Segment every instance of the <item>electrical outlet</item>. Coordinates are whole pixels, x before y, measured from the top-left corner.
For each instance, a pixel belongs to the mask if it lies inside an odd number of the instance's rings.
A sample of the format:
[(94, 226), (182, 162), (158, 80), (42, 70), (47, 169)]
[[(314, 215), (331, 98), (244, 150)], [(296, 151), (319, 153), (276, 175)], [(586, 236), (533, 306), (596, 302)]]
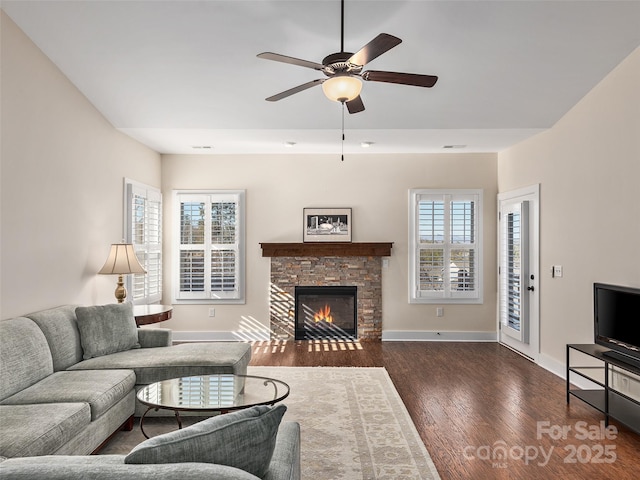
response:
[(388, 268), (389, 266), (389, 259), (387, 258), (383, 258), (382, 261), (382, 267), (384, 268)]
[(208, 316), (211, 317), (215, 317), (215, 308), (209, 308), (209, 312)]
[(436, 310), (436, 316), (439, 317), (443, 317), (444, 315), (444, 311), (442, 307), (437, 307)]

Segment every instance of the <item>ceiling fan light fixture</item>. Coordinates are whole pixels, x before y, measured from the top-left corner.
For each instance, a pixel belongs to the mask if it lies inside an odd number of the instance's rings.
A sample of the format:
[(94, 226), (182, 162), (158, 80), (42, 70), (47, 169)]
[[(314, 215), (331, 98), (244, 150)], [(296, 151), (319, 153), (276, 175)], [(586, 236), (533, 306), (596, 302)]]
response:
[(362, 83), (358, 78), (347, 75), (337, 75), (325, 80), (322, 84), (322, 88), (326, 97), (333, 101), (341, 102), (342, 103), (351, 101), (359, 96), (362, 88)]

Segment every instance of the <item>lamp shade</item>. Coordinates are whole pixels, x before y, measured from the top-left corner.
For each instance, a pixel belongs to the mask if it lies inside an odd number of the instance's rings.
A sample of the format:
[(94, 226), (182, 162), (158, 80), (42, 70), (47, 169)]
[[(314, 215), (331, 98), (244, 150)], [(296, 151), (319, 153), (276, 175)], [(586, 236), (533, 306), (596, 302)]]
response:
[(98, 273), (101, 274), (120, 274), (145, 273), (146, 272), (136, 257), (132, 244), (119, 243), (121, 244), (112, 244), (109, 255), (103, 267)]
[(345, 75), (336, 75), (326, 80), (322, 83), (323, 93), (331, 100), (341, 102), (348, 102), (358, 97), (362, 88), (362, 82), (356, 77)]

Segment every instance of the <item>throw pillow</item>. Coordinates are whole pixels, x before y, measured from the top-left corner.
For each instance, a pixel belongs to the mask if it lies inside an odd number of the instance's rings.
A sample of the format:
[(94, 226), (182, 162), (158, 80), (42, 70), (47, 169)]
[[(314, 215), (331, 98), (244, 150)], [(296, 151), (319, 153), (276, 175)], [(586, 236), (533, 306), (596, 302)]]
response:
[(274, 407), (258, 406), (216, 416), (197, 423), (187, 428), (152, 438), (136, 446), (125, 458), (125, 464), (152, 464), (189, 462), (212, 463), (235, 467), (262, 478), (267, 474), (275, 447), (277, 432), (282, 418), (286, 410), (286, 405), (278, 405)]
[(83, 351), (83, 359), (88, 359), (140, 347), (136, 323), (133, 314), (133, 305), (129, 303), (99, 306), (79, 307), (75, 309), (81, 344)]

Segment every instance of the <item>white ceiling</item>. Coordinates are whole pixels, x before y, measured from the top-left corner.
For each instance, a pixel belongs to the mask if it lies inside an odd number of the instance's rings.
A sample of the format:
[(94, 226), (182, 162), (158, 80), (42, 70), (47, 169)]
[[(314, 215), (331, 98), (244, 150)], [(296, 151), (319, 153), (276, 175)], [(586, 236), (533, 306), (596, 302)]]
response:
[[(325, 98), (319, 86), (274, 103), (264, 98), (324, 75), (314, 70), (256, 58), (257, 53), (269, 51), (317, 62), (340, 49), (340, 2), (336, 0), (260, 1), (22, 1), (2, 0), (2, 8), (116, 128), (163, 153), (333, 153), (341, 151), (342, 106)], [(401, 38), (403, 43), (371, 62), (364, 68), (437, 75), (440, 81), (431, 89), (365, 81), (362, 93), (366, 111), (345, 117), (345, 152), (372, 153), (497, 152), (549, 128), (640, 44), (640, 1), (461, 1), (345, 0), (345, 50), (355, 52), (382, 31)], [(359, 146), (364, 140), (375, 143), (366, 151)], [(466, 145), (465, 149), (442, 149), (446, 145)], [(285, 148), (286, 142), (295, 142), (294, 148)]]

